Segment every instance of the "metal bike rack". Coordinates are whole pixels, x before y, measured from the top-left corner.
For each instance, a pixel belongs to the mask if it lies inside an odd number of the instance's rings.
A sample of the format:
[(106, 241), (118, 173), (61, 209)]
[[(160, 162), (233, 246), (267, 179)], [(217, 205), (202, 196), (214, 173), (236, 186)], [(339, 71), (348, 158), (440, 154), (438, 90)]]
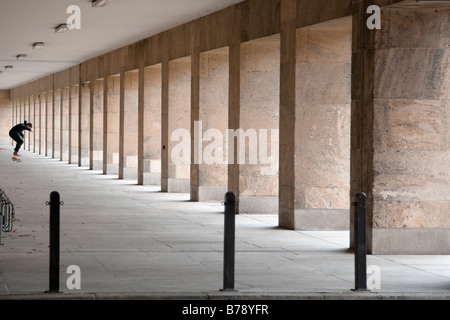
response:
[(0, 242), (1, 240), (1, 231), (6, 232), (10, 232), (13, 230), (13, 226), (15, 211), (13, 203), (11, 202), (2, 189), (0, 189), (0, 220), (1, 224), (0, 231)]

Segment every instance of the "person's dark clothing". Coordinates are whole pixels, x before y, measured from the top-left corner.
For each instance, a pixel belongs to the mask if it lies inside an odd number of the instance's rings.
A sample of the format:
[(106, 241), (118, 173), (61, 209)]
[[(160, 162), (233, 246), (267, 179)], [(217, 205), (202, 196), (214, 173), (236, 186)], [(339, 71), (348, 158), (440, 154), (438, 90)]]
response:
[(23, 131), (26, 130), (31, 131), (31, 129), (24, 124), (22, 123), (20, 123), (13, 127), (9, 132), (9, 136), (17, 143), (15, 148), (14, 151), (17, 152), (18, 152), (20, 148), (23, 144), (24, 142), (22, 138), (24, 137)]

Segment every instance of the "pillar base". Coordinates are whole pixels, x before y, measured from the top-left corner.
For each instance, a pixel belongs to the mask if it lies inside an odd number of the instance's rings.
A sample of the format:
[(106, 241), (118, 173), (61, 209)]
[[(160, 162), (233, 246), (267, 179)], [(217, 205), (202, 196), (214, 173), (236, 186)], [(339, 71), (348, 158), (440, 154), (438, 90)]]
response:
[(251, 213), (255, 214), (260, 213), (264, 214), (271, 213), (278, 213), (278, 196), (239, 196), (239, 213)]
[(377, 228), (372, 230), (372, 244), (370, 252), (372, 254), (380, 254), (425, 255), (450, 254), (450, 229), (444, 228), (425, 229), (421, 228), (398, 228), (394, 229), (382, 228)]
[(295, 213), (295, 222), (294, 226), (295, 230), (349, 230), (350, 213), (348, 209), (296, 209), (294, 215)]

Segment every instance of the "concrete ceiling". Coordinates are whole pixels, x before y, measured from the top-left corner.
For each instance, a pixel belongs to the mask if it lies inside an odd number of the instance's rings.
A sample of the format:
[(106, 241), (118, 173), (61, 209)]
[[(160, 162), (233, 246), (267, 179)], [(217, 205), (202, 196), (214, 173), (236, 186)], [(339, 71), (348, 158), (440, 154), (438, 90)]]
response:
[[(89, 59), (138, 41), (219, 10), (244, 1), (245, 0), (113, 0), (105, 7), (95, 8), (91, 6), (91, 0), (0, 0), (0, 72), (0, 89), (11, 89), (40, 78), (71, 67)], [(77, 5), (80, 9), (80, 29), (73, 29), (61, 34), (55, 33), (54, 29), (58, 24), (67, 23), (73, 12), (66, 13), (70, 5)], [(45, 47), (39, 50), (34, 50), (31, 45), (36, 42), (44, 42)], [(28, 56), (23, 60), (15, 59), (20, 53)], [(5, 65), (13, 65), (13, 70), (5, 70)]]

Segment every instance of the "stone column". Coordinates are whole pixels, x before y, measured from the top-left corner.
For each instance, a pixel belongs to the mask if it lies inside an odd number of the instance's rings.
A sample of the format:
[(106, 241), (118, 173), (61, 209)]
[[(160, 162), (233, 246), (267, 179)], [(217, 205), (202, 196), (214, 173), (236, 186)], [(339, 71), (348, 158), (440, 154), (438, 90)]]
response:
[(70, 95), (69, 106), (69, 135), (70, 133), (69, 140), (69, 163), (78, 163), (78, 147), (79, 143), (78, 139), (79, 121), (79, 85), (71, 86), (69, 94)]
[(0, 143), (8, 143), (10, 139), (8, 134), (10, 129), (12, 126), (11, 124), (12, 120), (13, 110), (15, 102), (10, 100), (10, 94), (9, 90), (0, 90)]
[(69, 106), (69, 98), (70, 100), (69, 92), (69, 88), (62, 88), (61, 91), (61, 116), (60, 121), (61, 125), (60, 138), (60, 161), (69, 161), (69, 119), (70, 115)]
[(91, 159), (91, 164), (90, 166), (92, 170), (103, 170), (103, 110), (104, 100), (103, 102), (104, 94), (103, 89), (104, 83), (103, 79), (98, 79), (93, 81), (92, 91), (93, 90), (91, 116), (92, 118), (92, 123), (91, 132), (92, 136), (91, 141), (91, 151), (90, 155)]
[(280, 41), (278, 36), (267, 38), (241, 44), (241, 66), (240, 121), (241, 139), (234, 139), (238, 145), (239, 183), (239, 209), (241, 213), (272, 213), (278, 211), (278, 173), (279, 165), (278, 161), (279, 143), (279, 94), (280, 72)]
[(60, 159), (60, 153), (61, 147), (60, 149), (61, 133), (61, 89), (56, 89), (53, 93), (53, 122), (52, 143), (53, 147), (52, 152), (52, 158), (56, 159)]
[(190, 193), (190, 162), (191, 157), (190, 130), (190, 118), (191, 110), (190, 106), (191, 92), (191, 66), (190, 57), (183, 58), (169, 62), (169, 75), (168, 118), (168, 131), (169, 135), (168, 152), (168, 192), (175, 192)]
[(296, 71), (296, 98), (295, 155), (295, 229), (334, 229), (347, 230), (349, 226), (350, 186), (350, 121), (351, 51), (351, 18), (345, 18), (297, 30)]
[(40, 114), (40, 94), (37, 93), (33, 96), (35, 97), (34, 104), (33, 119), (32, 121), (34, 129), (33, 132), (33, 152), (35, 153), (39, 153), (39, 132), (40, 128), (39, 124)]
[(160, 185), (161, 181), (161, 111), (162, 69), (161, 64), (144, 68), (144, 111), (143, 120), (144, 124), (143, 133), (144, 138), (143, 155), (143, 160), (144, 164), (143, 169), (143, 184), (156, 185)]
[(46, 97), (46, 135), (45, 133), (46, 139), (46, 149), (45, 156), (51, 156), (53, 148), (52, 143), (53, 121), (53, 90), (52, 92), (51, 90), (47, 92)]
[(123, 121), (123, 131), (122, 135), (123, 139), (123, 154), (122, 158), (123, 162), (123, 179), (137, 180), (138, 170), (138, 95), (139, 73), (138, 69), (124, 73), (123, 90), (123, 112), (121, 116), (121, 121)]
[(225, 194), (228, 190), (227, 139), (228, 115), (228, 94), (229, 72), (229, 59), (228, 48), (223, 48), (200, 54), (199, 67), (199, 113), (198, 122), (195, 123), (195, 129), (194, 137), (198, 153), (196, 159), (198, 166), (198, 175), (197, 179), (198, 201), (213, 200), (223, 200)]
[(90, 151), (90, 102), (91, 98), (90, 95), (91, 87), (89, 83), (81, 83), (80, 97), (80, 101), (79, 108), (80, 106), (79, 119), (79, 150), (78, 154), (79, 158), (79, 166), (89, 166), (90, 164), (89, 157)]
[(104, 123), (105, 125), (103, 134), (106, 139), (106, 143), (104, 143), (104, 149), (103, 160), (106, 165), (106, 169), (105, 174), (111, 174), (118, 175), (119, 171), (119, 142), (120, 134), (119, 136), (120, 118), (120, 75), (114, 75), (106, 78), (104, 90), (106, 90), (104, 115), (105, 113)]
[[(407, 2), (383, 8), (381, 14), (381, 29), (359, 32), (364, 38), (355, 39), (359, 45), (354, 47), (354, 53), (364, 85), (354, 91), (355, 116), (359, 123), (355, 132), (355, 148), (358, 140), (361, 154), (352, 161), (356, 168), (352, 182), (360, 181), (361, 191), (368, 192), (369, 250), (375, 254), (450, 254), (450, 204), (450, 156), (449, 130), (450, 116), (450, 4), (443, 2)], [(362, 20), (358, 28), (364, 28)]]

